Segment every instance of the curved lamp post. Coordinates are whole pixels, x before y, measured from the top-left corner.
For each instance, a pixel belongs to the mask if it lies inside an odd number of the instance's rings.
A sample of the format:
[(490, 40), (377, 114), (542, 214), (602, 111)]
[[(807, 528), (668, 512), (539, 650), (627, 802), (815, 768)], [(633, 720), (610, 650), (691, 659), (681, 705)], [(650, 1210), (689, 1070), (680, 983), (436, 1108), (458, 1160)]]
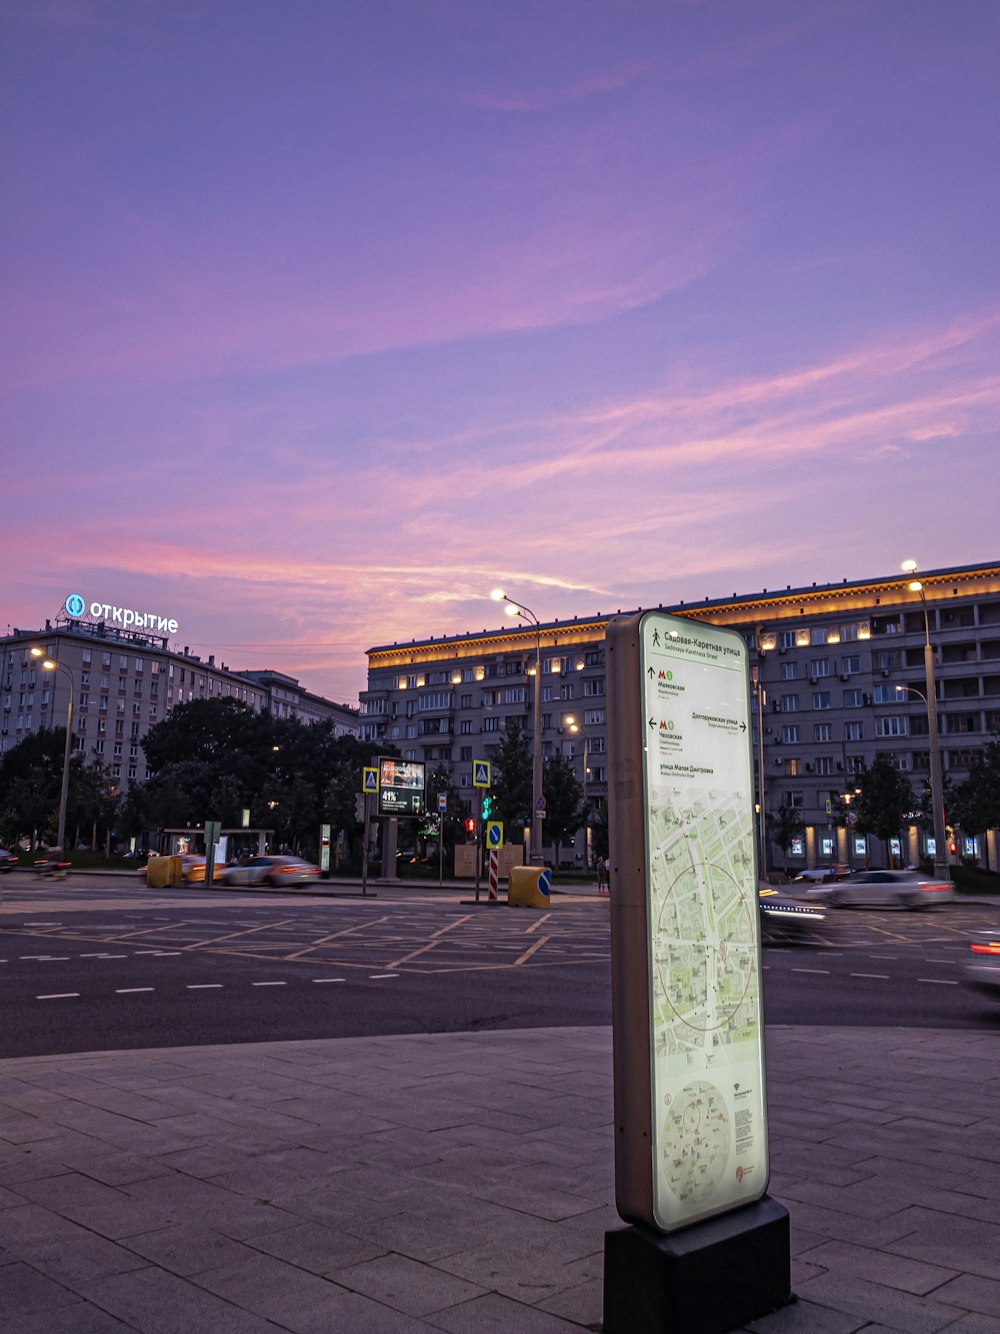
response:
[(68, 678), (69, 688), (66, 723), (66, 734), (61, 783), (57, 831), (57, 847), (65, 854), (65, 833), (68, 799), (68, 791), (72, 741), (72, 728), (74, 708), (74, 685), (73, 674), (67, 666), (45, 656), (44, 651), (40, 648), (34, 647), (30, 650), (31, 656), (41, 660), (40, 665), (43, 670), (64, 672)]
[(494, 589), (491, 594), (492, 600), (505, 602), (505, 614), (523, 619), (535, 628), (536, 635), (533, 706), (532, 793), (531, 844), (530, 859), (532, 864), (543, 865), (542, 845), (543, 835), (542, 779), (541, 695), (540, 622), (532, 610), (506, 594), (500, 589)]
[[(929, 620), (926, 598), (922, 583), (914, 578), (908, 584), (909, 591), (920, 594), (925, 628), (924, 658), (926, 689), (925, 703), (928, 717), (930, 773), (933, 829), (935, 838), (934, 871), (936, 877), (946, 880), (951, 879), (946, 854), (946, 839), (943, 797), (943, 782), (938, 731), (933, 651), (929, 630)], [(902, 563), (901, 570), (912, 575), (917, 571), (917, 563), (911, 559)]]

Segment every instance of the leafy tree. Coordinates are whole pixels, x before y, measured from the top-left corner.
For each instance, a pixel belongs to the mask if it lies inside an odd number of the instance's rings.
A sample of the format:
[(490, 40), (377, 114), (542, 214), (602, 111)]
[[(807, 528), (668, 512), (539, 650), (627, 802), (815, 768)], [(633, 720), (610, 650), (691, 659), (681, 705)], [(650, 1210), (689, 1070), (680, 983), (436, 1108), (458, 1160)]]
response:
[(963, 833), (971, 837), (982, 834), (1000, 824), (1000, 741), (993, 741), (972, 757), (967, 778), (955, 788), (946, 807), (952, 823), (960, 827)]
[(447, 808), (443, 815), (440, 832), (444, 847), (444, 865), (448, 866), (453, 865), (453, 850), (456, 844), (465, 841), (464, 821), (466, 808), (462, 798), (461, 790), (453, 783), (449, 771), (444, 765), (438, 764), (427, 779), (426, 798), (428, 811), (434, 814), (437, 810), (437, 795), (445, 792), (447, 796)]
[(530, 819), (533, 793), (532, 754), (525, 731), (516, 720), (509, 719), (491, 766), (493, 770), (495, 806), (509, 833), (508, 842), (523, 842), (523, 829)]
[(556, 869), (560, 864), (561, 845), (572, 840), (583, 822), (584, 814), (582, 804), (583, 790), (572, 765), (566, 757), (557, 753), (547, 760), (543, 776), (543, 789), (546, 800), (545, 823), (546, 841), (553, 843)]
[[(55, 840), (65, 742), (65, 729), (43, 729), (29, 734), (17, 745), (0, 756), (0, 834), (6, 844), (15, 844), (23, 837), (28, 837), (32, 851), (38, 843)], [(83, 760), (75, 756), (71, 762), (77, 772)], [(71, 771), (70, 794), (74, 790)]]
[(857, 776), (857, 829), (864, 834), (872, 834), (886, 842), (899, 834), (905, 815), (913, 809), (914, 799), (910, 783), (886, 755), (877, 754), (870, 768), (864, 768)]
[(777, 811), (771, 815), (768, 824), (770, 835), (780, 848), (786, 858), (794, 839), (802, 835), (805, 827), (803, 819), (798, 809), (792, 806), (786, 795), (782, 799)]

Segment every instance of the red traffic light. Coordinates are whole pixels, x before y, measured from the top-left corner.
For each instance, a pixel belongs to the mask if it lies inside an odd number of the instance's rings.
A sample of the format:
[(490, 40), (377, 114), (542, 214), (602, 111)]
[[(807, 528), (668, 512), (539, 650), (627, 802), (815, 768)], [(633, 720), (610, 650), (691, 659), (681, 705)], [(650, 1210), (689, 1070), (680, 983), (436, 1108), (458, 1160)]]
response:
[(474, 818), (470, 817), (465, 820), (465, 829), (468, 834), (475, 834), (476, 822)]

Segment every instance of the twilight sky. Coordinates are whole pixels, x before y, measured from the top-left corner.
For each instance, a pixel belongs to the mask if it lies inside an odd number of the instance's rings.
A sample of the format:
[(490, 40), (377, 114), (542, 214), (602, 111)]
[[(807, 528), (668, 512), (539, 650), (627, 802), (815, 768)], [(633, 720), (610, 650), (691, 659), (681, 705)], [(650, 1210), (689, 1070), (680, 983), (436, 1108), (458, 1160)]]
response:
[(272, 667), (335, 699), (356, 702), (371, 645), (499, 625), (488, 591), (499, 584), (546, 619), (891, 573), (906, 556), (929, 568), (998, 559), (1000, 4), (997, 0), (93, 0), (4, 0), (0, 7), (4, 170), (2, 374), (2, 622), (31, 629), (57, 614), (67, 593), (177, 618), (177, 643), (241, 667)]

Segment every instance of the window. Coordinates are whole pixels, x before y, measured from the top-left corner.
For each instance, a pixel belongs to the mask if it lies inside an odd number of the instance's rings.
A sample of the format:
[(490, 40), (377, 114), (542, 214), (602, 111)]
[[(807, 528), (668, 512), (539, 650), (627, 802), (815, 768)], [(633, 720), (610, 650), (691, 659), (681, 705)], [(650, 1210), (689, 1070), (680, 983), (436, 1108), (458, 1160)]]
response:
[(878, 653), (878, 666), (882, 671), (895, 670), (899, 664), (899, 654), (895, 652), (883, 652)]
[(881, 737), (904, 736), (908, 734), (907, 719), (902, 716), (884, 716), (876, 718), (875, 735)]
[(464, 719), (460, 721), (459, 732), (464, 735), (468, 735), (473, 733), (473, 721), (470, 719)]
[(818, 710), (832, 708), (832, 694), (828, 691), (822, 691), (818, 692), (813, 692), (812, 699), (813, 708)]
[(874, 687), (873, 696), (874, 702), (881, 704), (906, 702), (908, 693), (904, 690), (897, 691), (895, 686), (887, 683), (880, 683)]
[(854, 721), (845, 723), (844, 728), (844, 739), (847, 741), (860, 741), (864, 739), (864, 725), (862, 721)]
[(825, 723), (814, 725), (814, 740), (817, 742), (830, 742), (833, 738), (832, 734), (833, 730), (832, 724)]
[(559, 697), (561, 701), (566, 701), (574, 699), (574, 685), (571, 683), (567, 683), (560, 686), (560, 692)]
[(781, 730), (781, 739), (783, 744), (797, 744), (800, 740), (800, 729), (797, 724), (792, 726), (784, 726)]
[(780, 711), (784, 712), (797, 711), (800, 706), (799, 694), (786, 694), (781, 696), (780, 703)]
[(601, 709), (584, 710), (584, 725), (604, 725), (605, 721), (605, 710)]
[(473, 698), (471, 694), (462, 694), (460, 698), (460, 707), (464, 709), (468, 709), (473, 707)]
[(784, 773), (786, 777), (799, 776), (802, 772), (802, 760), (795, 758), (784, 760)]
[(865, 768), (864, 756), (858, 755), (850, 755), (846, 756), (847, 774), (856, 775), (862, 773)]
[(469, 762), (473, 759), (473, 748), (470, 746), (462, 746), (460, 749), (460, 761)]
[(787, 793), (787, 804), (793, 808), (800, 809), (804, 806), (804, 792), (801, 790), (792, 790)]
[(407, 723), (405, 731), (405, 739), (415, 739), (417, 735), (417, 725), (413, 723)]
[(482, 728), (483, 732), (493, 732), (501, 730), (500, 726), (501, 720), (497, 715), (489, 715), (484, 718)]
[(851, 655), (841, 659), (841, 674), (846, 675), (852, 675), (860, 672), (860, 655)]
[(843, 703), (844, 707), (861, 707), (863, 704), (863, 693), (861, 690), (851, 689), (843, 691)]
[(791, 631), (782, 631), (778, 633), (778, 649), (788, 649), (795, 646), (795, 632)]
[(798, 663), (794, 661), (786, 661), (781, 664), (781, 680), (792, 680), (796, 679), (798, 672)]
[(832, 757), (826, 756), (816, 757), (815, 764), (815, 770), (817, 774), (828, 776), (834, 774), (834, 762)]
[(604, 678), (595, 678), (590, 680), (585, 680), (583, 693), (585, 697), (603, 696), (605, 688), (605, 682)]
[(814, 677), (824, 677), (830, 675), (830, 660), (827, 658), (812, 660), (810, 664), (810, 675)]

